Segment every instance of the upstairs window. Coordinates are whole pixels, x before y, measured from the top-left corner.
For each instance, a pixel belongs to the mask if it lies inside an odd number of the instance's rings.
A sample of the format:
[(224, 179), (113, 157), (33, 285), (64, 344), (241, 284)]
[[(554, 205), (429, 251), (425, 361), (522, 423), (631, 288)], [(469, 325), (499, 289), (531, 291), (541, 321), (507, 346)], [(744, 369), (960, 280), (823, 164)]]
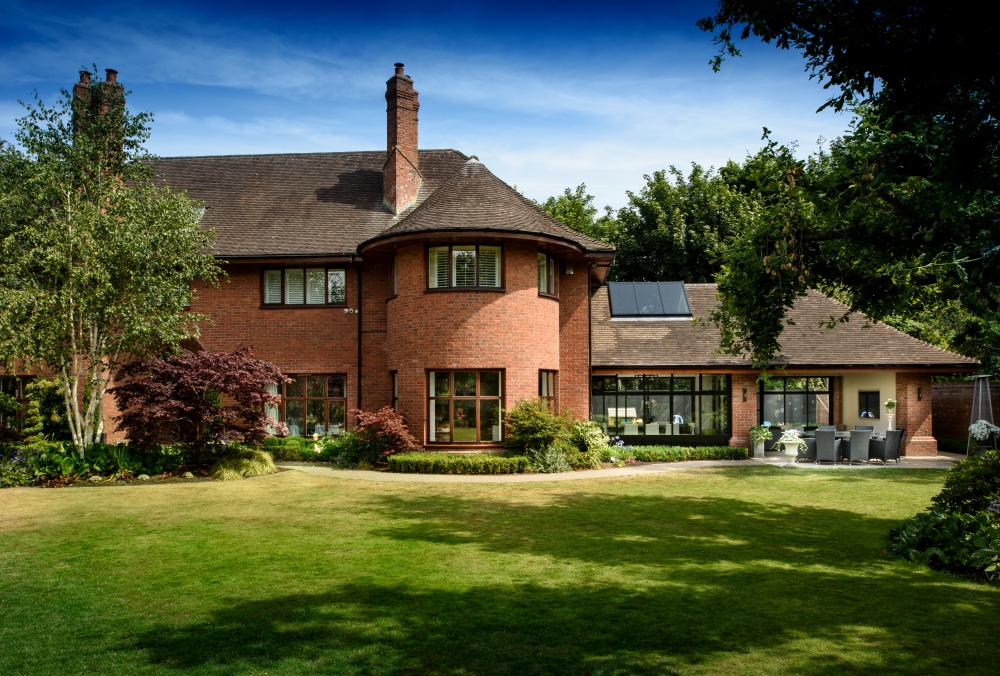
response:
[(501, 263), (501, 246), (468, 245), (452, 245), (454, 246), (431, 247), (428, 252), (429, 267), (428, 272), (428, 288), (500, 288), (502, 284)]
[(310, 267), (299, 268), (265, 269), (262, 274), (262, 288), (263, 306), (342, 306), (346, 304), (346, 271), (342, 268)]
[(557, 263), (555, 259), (539, 251), (538, 256), (538, 288), (539, 294), (556, 295), (556, 277)]

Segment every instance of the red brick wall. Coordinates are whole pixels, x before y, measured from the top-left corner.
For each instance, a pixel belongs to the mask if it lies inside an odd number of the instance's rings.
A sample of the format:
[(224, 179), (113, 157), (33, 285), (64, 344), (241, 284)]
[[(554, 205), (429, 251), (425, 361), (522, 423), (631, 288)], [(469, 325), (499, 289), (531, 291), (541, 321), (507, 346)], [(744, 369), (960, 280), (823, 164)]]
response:
[[(936, 455), (937, 451), (937, 443), (932, 433), (933, 418), (932, 413), (932, 391), (930, 375), (896, 372), (896, 394), (895, 398), (897, 402), (895, 427), (906, 429), (902, 451), (903, 455), (916, 456)], [(918, 388), (922, 389), (923, 399), (918, 401)]]
[(843, 376), (833, 376), (833, 402), (834, 424), (838, 425), (843, 423)]
[(560, 367), (557, 384), (557, 406), (560, 412), (568, 412), (576, 419), (589, 420), (590, 387), (589, 382), (589, 313), (588, 283), (589, 271), (584, 261), (573, 261), (574, 275), (567, 275), (565, 261), (560, 263), (559, 295), (559, 320), (560, 342), (559, 361)]
[[(968, 382), (960, 383), (932, 383), (931, 390), (933, 417), (933, 436), (938, 439), (946, 438), (967, 439), (971, 415), (973, 392), (973, 383)], [(993, 383), (990, 387), (990, 393), (993, 406), (993, 421), (1000, 420), (1000, 384)]]
[(413, 203), (419, 190), (420, 180), (418, 160), (418, 93), (413, 88), (413, 81), (403, 74), (403, 67), (397, 67), (396, 73), (387, 83), (387, 160), (384, 170), (384, 201), (397, 214), (402, 212), (406, 206)]
[[(740, 446), (750, 448), (749, 428), (758, 425), (758, 419), (756, 382), (757, 372), (749, 373), (738, 372), (731, 375), (732, 398), (731, 409), (731, 420), (732, 436), (729, 442), (729, 446)], [(743, 402), (743, 389), (747, 389), (747, 401)]]
[(391, 381), (387, 359), (386, 344), (387, 316), (387, 303), (391, 293), (391, 262), (365, 263), (362, 269), (362, 294), (363, 302), (361, 308), (362, 336), (362, 409), (373, 410), (392, 404)]
[[(538, 397), (538, 369), (560, 370), (561, 381), (567, 379), (560, 369), (560, 302), (539, 296), (537, 290), (537, 251), (535, 246), (509, 242), (504, 248), (505, 292), (459, 291), (427, 292), (425, 248), (420, 244), (402, 247), (397, 254), (398, 296), (389, 301), (386, 338), (388, 370), (399, 372), (399, 406), (412, 432), (421, 440), (427, 440), (426, 369), (506, 369), (504, 403), (508, 408), (521, 399)], [(576, 313), (571, 311), (570, 324), (574, 325)], [(571, 392), (579, 389), (571, 380)]]

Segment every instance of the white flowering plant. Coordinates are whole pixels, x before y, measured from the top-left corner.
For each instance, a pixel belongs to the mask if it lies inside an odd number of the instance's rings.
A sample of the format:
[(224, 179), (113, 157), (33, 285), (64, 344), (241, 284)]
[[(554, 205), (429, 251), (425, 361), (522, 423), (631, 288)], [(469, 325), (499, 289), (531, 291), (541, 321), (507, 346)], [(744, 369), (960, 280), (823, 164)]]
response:
[(979, 442), (985, 442), (992, 436), (1000, 433), (1000, 428), (984, 420), (979, 420), (972, 424), (969, 428), (970, 435)]
[(788, 429), (783, 432), (779, 440), (783, 444), (789, 444), (795, 441), (801, 447), (805, 447), (805, 442), (802, 438), (802, 434), (798, 430), (792, 429)]
[(893, 399), (889, 399), (884, 402), (884, 406), (888, 412), (894, 411), (897, 402)]

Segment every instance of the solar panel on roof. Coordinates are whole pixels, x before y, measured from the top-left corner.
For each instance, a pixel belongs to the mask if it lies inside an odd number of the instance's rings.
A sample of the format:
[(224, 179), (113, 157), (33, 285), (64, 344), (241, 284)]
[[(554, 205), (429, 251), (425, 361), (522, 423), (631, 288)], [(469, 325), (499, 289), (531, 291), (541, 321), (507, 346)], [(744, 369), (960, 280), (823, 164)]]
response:
[(608, 284), (611, 307), (611, 312), (613, 316), (637, 316), (638, 310), (633, 285), (632, 283), (622, 282), (613, 282)]
[(608, 286), (612, 317), (626, 317), (692, 316), (683, 282), (610, 282)]

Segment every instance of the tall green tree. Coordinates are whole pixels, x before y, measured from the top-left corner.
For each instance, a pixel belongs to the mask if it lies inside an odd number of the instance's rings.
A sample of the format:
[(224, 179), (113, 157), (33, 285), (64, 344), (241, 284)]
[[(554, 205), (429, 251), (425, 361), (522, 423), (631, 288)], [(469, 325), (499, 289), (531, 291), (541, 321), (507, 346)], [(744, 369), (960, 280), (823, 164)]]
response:
[[(724, 350), (749, 354), (758, 365), (768, 364), (780, 348), (780, 334), (789, 307), (810, 287), (832, 293), (873, 318), (916, 329), (920, 325), (949, 341), (949, 345), (999, 367), (997, 310), (1000, 306), (1000, 203), (995, 190), (1000, 181), (1000, 128), (996, 78), (1000, 57), (996, 41), (997, 23), (993, 12), (976, 13), (969, 4), (888, 1), (859, 3), (846, 0), (779, 0), (775, 2), (721, 0), (716, 14), (698, 22), (703, 29), (713, 31), (722, 51), (712, 64), (717, 70), (726, 56), (740, 55), (735, 41), (754, 35), (781, 48), (801, 49), (810, 72), (834, 91), (826, 105), (854, 111), (856, 120), (846, 134), (832, 143), (830, 150), (800, 163), (773, 146), (766, 147), (757, 165), (771, 165), (781, 189), (770, 191), (770, 202), (742, 236), (726, 244), (719, 278), (721, 303), (713, 317), (722, 330)], [(928, 318), (948, 316), (950, 325), (934, 327)]]
[(130, 114), (125, 105), (125, 93), (117, 83), (100, 81), (95, 72), (77, 97), (64, 90), (60, 104), (48, 108), (38, 97), (19, 121), (14, 141), (0, 144), (0, 356), (5, 367), (51, 369), (61, 381), (72, 442), (80, 455), (104, 432), (101, 402), (110, 381), (123, 360), (171, 350), (188, 337), (197, 335), (197, 322), (205, 318), (188, 311), (194, 279), (215, 282), (221, 270), (209, 251), (213, 237), (199, 227), (201, 208), (186, 195), (154, 182), (154, 157), (145, 150), (151, 117), (148, 113)]

